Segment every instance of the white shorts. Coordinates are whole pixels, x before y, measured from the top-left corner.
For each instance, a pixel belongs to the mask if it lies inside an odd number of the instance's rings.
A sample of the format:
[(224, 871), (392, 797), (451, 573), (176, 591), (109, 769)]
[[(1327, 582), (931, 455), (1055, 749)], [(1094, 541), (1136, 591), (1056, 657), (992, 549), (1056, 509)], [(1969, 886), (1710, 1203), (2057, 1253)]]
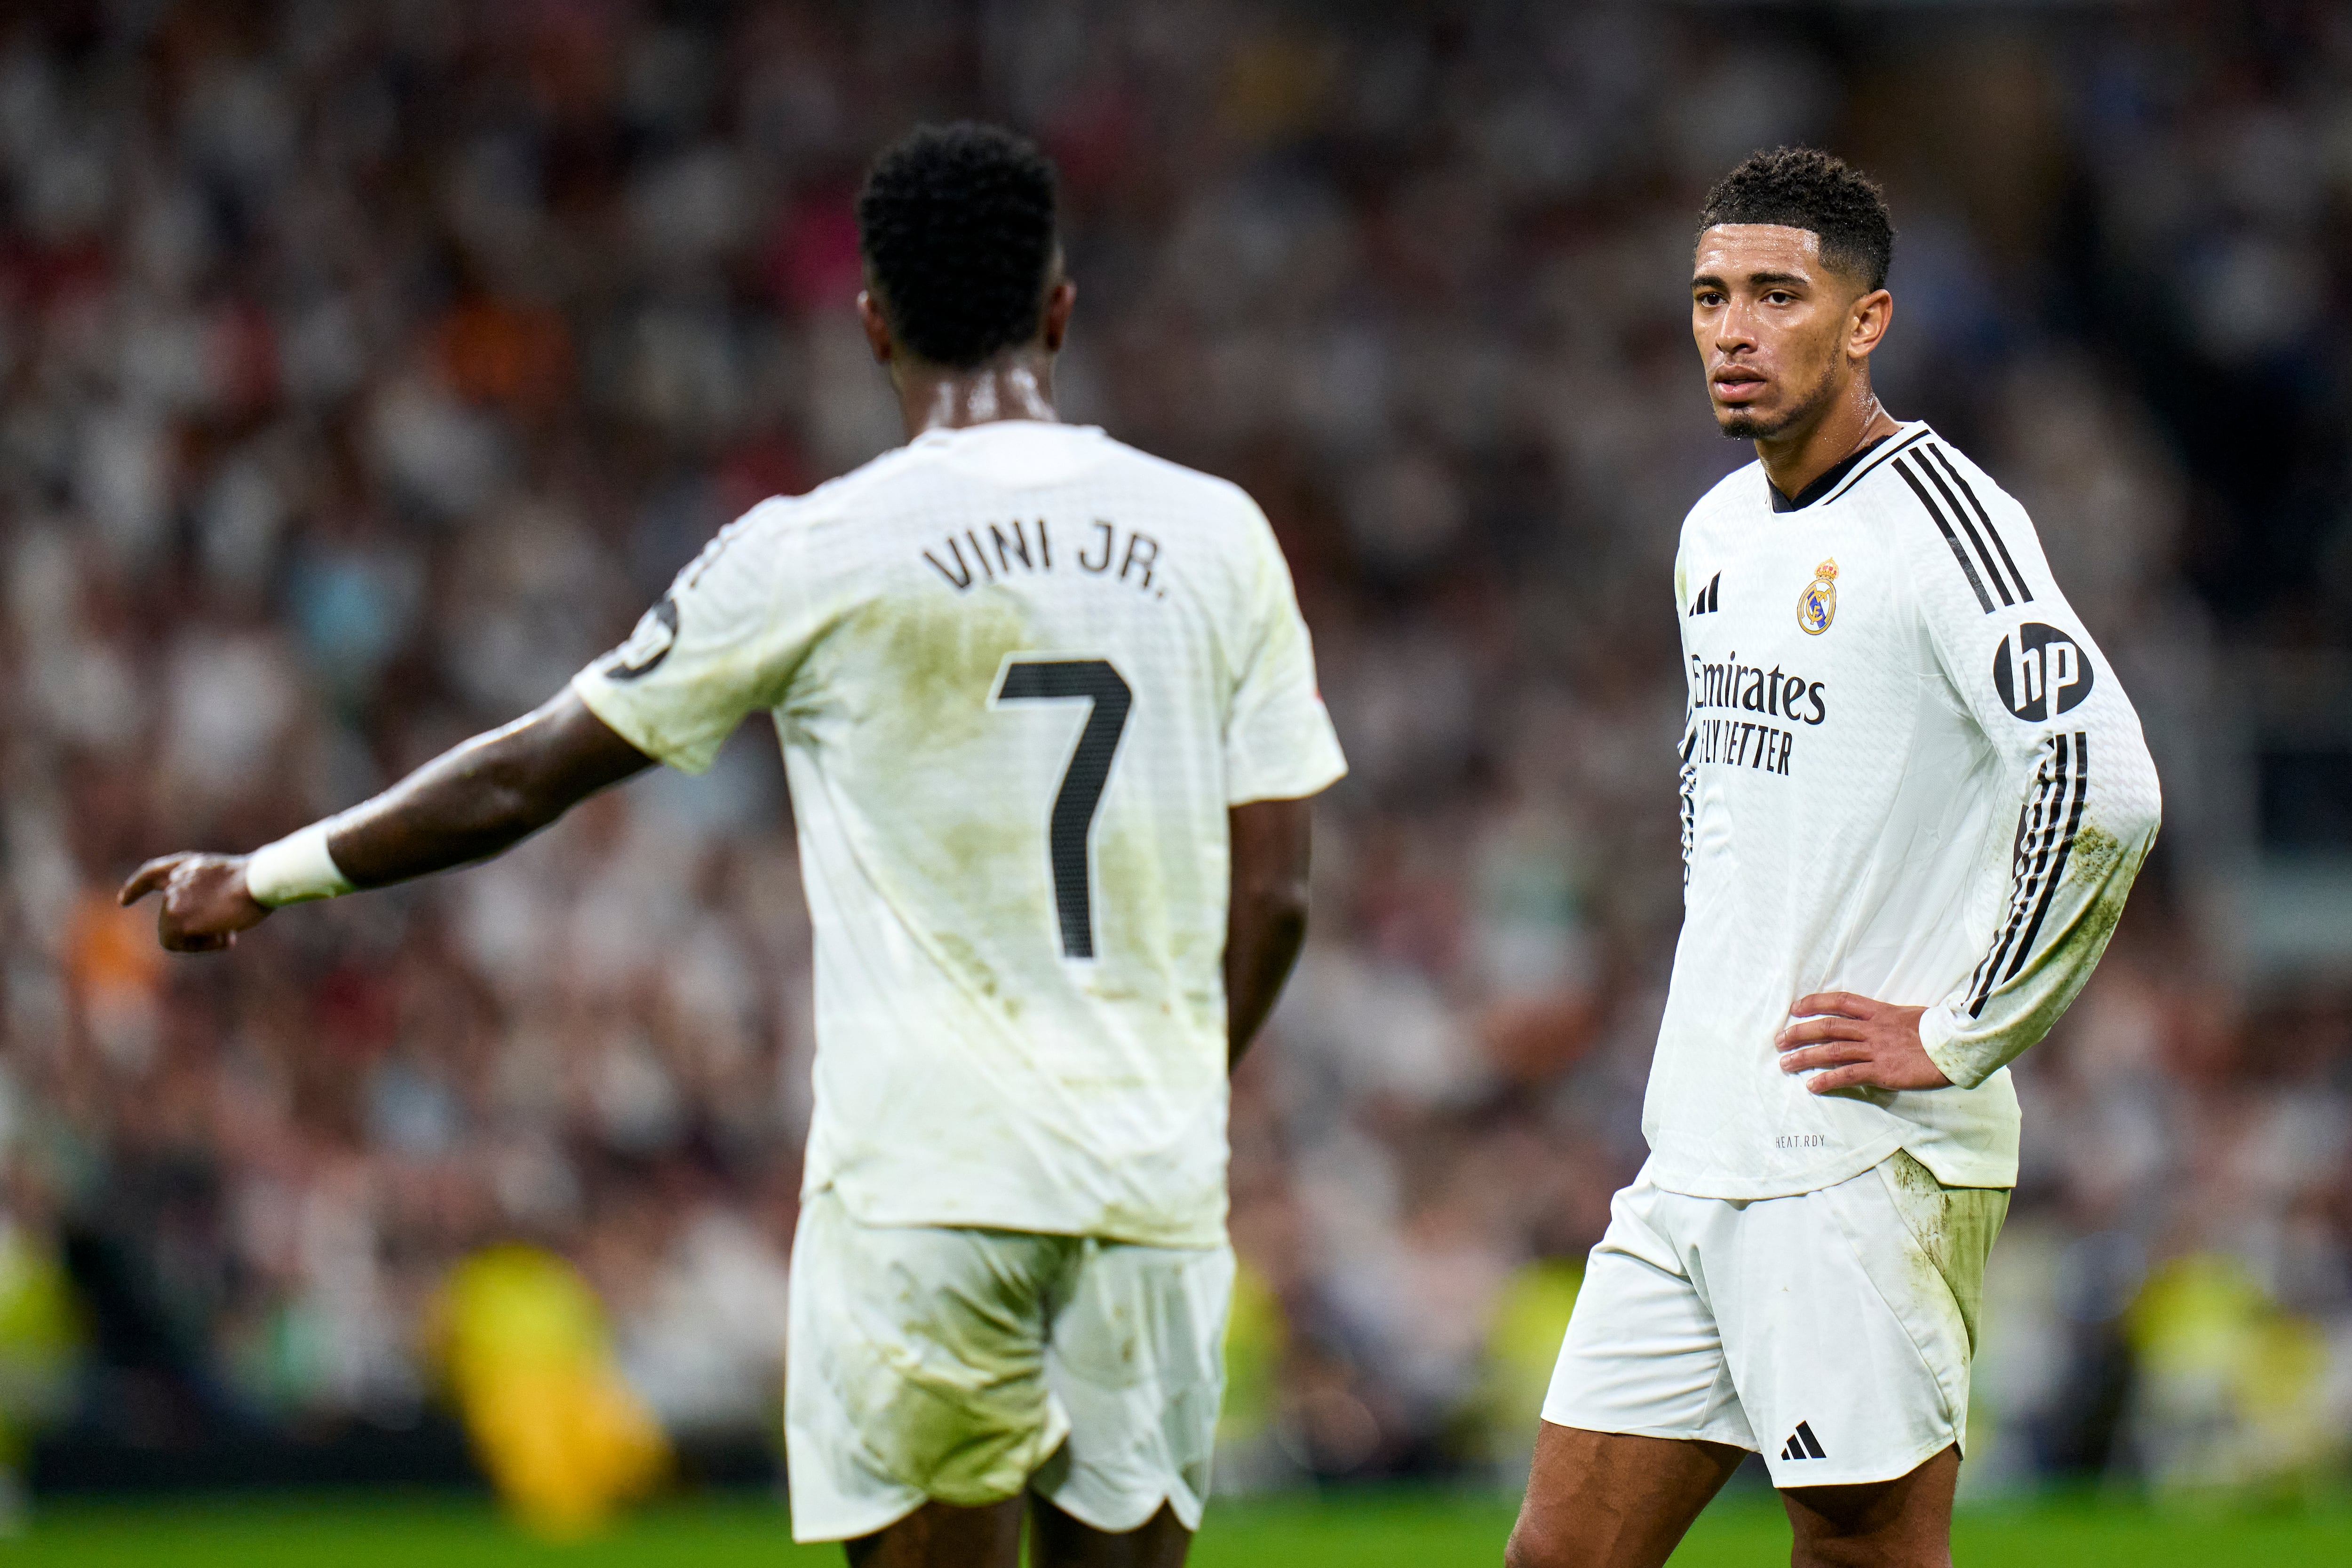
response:
[(861, 1226), (827, 1191), (804, 1203), (792, 1253), (785, 1428), (793, 1535), (799, 1542), (857, 1539), (887, 1527), (930, 1499), (971, 1507), (1036, 1491), (1084, 1523), (1114, 1533), (1139, 1528), (1166, 1502), (1188, 1530), (1199, 1527), (1223, 1387), (1223, 1346), (1235, 1270), (1231, 1249), (1169, 1249), (1056, 1235), (961, 1228)]
[(1610, 1228), (1592, 1252), (1542, 1413), (1547, 1422), (1596, 1431), (1711, 1441), (1762, 1451), (1776, 1487), (1863, 1483), (1898, 1478), (1965, 1437), (1970, 1361), (1986, 1258), (2008, 1207), (2006, 1189), (1945, 1187), (1909, 1155), (1899, 1153), (1871, 1171), (1833, 1186), (1795, 1197), (1738, 1202), (1663, 1192), (1643, 1176), (1613, 1197)]

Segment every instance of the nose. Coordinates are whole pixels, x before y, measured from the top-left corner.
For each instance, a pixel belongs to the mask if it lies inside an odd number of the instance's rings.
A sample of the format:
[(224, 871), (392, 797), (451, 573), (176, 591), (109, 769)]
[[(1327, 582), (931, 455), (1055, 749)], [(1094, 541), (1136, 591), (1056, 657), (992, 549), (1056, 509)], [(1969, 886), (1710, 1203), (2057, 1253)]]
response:
[(1719, 313), (1715, 325), (1715, 341), (1718, 351), (1728, 354), (1755, 346), (1757, 341), (1750, 310), (1741, 300), (1734, 299)]

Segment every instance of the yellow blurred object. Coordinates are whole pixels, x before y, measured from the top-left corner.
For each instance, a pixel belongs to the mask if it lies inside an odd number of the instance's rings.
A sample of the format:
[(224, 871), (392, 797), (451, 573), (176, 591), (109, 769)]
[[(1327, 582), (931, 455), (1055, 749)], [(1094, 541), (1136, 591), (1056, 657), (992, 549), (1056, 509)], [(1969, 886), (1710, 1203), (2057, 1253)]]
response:
[(1483, 1375), (1470, 1411), (1466, 1444), (1477, 1458), (1506, 1463), (1522, 1463), (1532, 1451), (1545, 1398), (1568, 1322), (1581, 1286), (1582, 1260), (1552, 1259), (1529, 1261), (1512, 1274), (1496, 1299), (1486, 1342)]
[(507, 1243), (478, 1253), (452, 1271), (437, 1307), (440, 1348), (449, 1382), (478, 1458), (500, 1495), (527, 1527), (548, 1537), (569, 1539), (594, 1532), (622, 1505), (647, 1494), (667, 1475), (671, 1458), (666, 1435), (622, 1378), (613, 1358), (604, 1311), (592, 1288), (568, 1262), (538, 1248)]
[(13, 1221), (0, 1217), (0, 1468), (21, 1464), (33, 1430), (44, 1421), (62, 1413), (70, 1400), (73, 1366), (82, 1344), (82, 1324), (68, 1280), (53, 1251)]
[(2153, 1273), (2130, 1310), (2126, 1325), (2140, 1374), (2133, 1426), (2158, 1490), (2175, 1495), (2297, 1496), (2323, 1484), (2339, 1446), (2326, 1408), (2329, 1347), (2320, 1325), (2282, 1310), (2240, 1260), (2223, 1254), (2199, 1254), (2175, 1259)]
[(1271, 1428), (1277, 1406), (1279, 1368), (1287, 1343), (1287, 1327), (1280, 1300), (1262, 1274), (1244, 1260), (1236, 1265), (1233, 1302), (1224, 1341), (1224, 1394), (1220, 1414), (1218, 1437), (1221, 1444), (1230, 1445), (1255, 1439)]

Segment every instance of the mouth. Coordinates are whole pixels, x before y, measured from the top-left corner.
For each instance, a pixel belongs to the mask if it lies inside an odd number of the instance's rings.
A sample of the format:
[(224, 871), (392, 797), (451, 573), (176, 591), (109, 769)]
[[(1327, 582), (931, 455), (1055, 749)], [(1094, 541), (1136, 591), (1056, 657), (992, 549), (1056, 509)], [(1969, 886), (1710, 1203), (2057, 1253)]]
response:
[(1751, 371), (1734, 368), (1717, 371), (1710, 379), (1711, 389), (1717, 402), (1739, 405), (1753, 402), (1761, 395), (1769, 384), (1765, 378)]

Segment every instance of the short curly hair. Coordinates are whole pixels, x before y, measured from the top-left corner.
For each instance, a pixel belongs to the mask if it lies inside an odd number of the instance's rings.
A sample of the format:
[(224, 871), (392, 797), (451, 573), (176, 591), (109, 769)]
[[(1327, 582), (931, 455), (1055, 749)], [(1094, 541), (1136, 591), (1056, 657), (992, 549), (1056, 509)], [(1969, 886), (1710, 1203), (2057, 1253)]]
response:
[(900, 342), (921, 359), (946, 367), (968, 371), (1036, 336), (1056, 247), (1056, 176), (1051, 162), (1029, 141), (999, 127), (965, 121), (941, 126), (919, 125), (877, 157), (856, 201), (860, 249), (883, 312)]
[(1883, 192), (1872, 179), (1836, 158), (1817, 149), (1782, 147), (1751, 154), (1709, 190), (1701, 213), (1698, 231), (1727, 224), (1772, 225), (1809, 230), (1818, 235), (1822, 260), (1830, 267), (1864, 279), (1872, 291), (1884, 287), (1892, 258), (1895, 230)]

